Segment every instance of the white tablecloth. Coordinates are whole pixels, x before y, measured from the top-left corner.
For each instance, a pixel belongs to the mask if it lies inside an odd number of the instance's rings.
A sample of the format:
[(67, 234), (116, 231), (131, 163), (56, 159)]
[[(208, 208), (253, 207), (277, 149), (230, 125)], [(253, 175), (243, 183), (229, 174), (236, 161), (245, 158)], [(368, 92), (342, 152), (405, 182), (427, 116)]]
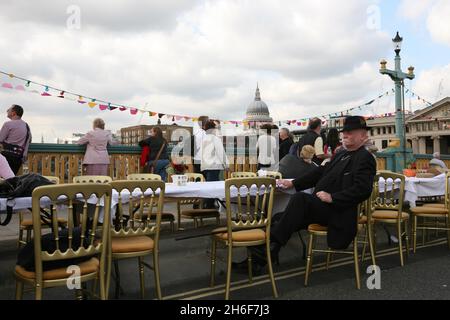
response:
[[(406, 177), (405, 182), (405, 190), (404, 201), (409, 203), (411, 207), (416, 207), (416, 201), (421, 197), (437, 196), (441, 196), (445, 194), (445, 174), (440, 175), (432, 178), (426, 178)], [(380, 179), (380, 192), (384, 191), (385, 184), (383, 179)], [(390, 191), (392, 187), (392, 181), (388, 181), (387, 186)], [(396, 184), (394, 188), (398, 188), (398, 180)]]

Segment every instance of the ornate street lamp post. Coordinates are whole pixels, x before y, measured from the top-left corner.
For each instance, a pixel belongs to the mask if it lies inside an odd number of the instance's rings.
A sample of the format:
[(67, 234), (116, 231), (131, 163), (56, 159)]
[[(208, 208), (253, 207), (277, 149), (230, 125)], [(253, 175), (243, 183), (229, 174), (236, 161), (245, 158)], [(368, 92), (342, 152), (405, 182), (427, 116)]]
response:
[[(401, 69), (401, 60), (400, 55), (403, 39), (397, 31), (396, 37), (392, 39), (394, 46), (394, 50), (396, 54), (395, 59), (395, 70), (390, 70), (386, 68), (387, 63), (384, 59), (380, 62), (381, 66), (380, 71), (381, 74), (389, 75), (395, 84), (395, 95), (396, 117), (395, 126), (396, 132), (396, 136), (400, 144), (400, 150), (392, 150), (395, 151), (399, 151), (403, 156), (403, 164), (399, 163), (396, 157), (396, 171), (399, 171), (406, 166), (406, 159), (412, 157), (412, 150), (406, 150), (406, 128), (404, 106), (404, 80), (407, 79), (413, 80), (415, 78), (414, 69), (412, 66), (408, 68), (408, 73), (404, 73)], [(408, 153), (410, 153), (409, 157), (408, 157)]]

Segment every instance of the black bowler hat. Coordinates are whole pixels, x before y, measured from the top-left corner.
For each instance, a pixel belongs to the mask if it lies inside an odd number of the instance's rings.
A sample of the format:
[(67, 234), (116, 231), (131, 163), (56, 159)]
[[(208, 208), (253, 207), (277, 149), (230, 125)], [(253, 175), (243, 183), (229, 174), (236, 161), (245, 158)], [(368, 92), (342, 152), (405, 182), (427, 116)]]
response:
[(350, 116), (345, 118), (344, 122), (344, 126), (341, 132), (346, 132), (359, 129), (370, 130), (370, 127), (368, 127), (364, 118), (365, 117), (357, 116)]

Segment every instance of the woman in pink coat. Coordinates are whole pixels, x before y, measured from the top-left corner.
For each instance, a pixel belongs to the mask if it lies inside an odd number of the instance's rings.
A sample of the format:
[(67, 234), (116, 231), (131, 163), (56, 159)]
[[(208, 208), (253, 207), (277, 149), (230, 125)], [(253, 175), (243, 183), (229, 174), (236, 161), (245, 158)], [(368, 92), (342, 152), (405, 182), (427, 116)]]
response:
[(98, 118), (93, 121), (93, 130), (89, 132), (76, 143), (81, 144), (87, 144), (86, 151), (83, 162), (83, 167), (84, 165), (86, 175), (108, 175), (108, 168), (110, 161), (107, 149), (108, 144), (112, 144), (112, 133), (108, 130), (104, 130), (105, 124), (103, 120)]

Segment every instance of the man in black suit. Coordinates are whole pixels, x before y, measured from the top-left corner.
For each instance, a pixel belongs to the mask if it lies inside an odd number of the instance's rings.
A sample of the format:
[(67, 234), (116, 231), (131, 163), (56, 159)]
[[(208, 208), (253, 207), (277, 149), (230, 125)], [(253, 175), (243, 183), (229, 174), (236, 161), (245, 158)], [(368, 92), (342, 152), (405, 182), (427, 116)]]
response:
[[(376, 163), (373, 156), (365, 149), (364, 145), (368, 139), (367, 126), (363, 117), (353, 116), (346, 118), (342, 132), (344, 149), (335, 156), (326, 167), (319, 167), (294, 180), (282, 180), (282, 186), (287, 189), (294, 187), (298, 192), (292, 196), (284, 212), (277, 214), (272, 221), (271, 238), (271, 258), (277, 262), (279, 249), (286, 244), (293, 233), (307, 228), (309, 224), (318, 224), (329, 227), (327, 239), (329, 247), (335, 249), (346, 249), (354, 238), (357, 231), (357, 205), (370, 197), (376, 172)], [(260, 265), (265, 263), (264, 258), (265, 254), (259, 249), (254, 250), (255, 262)], [(314, 187), (314, 191), (311, 195), (300, 191)]]

